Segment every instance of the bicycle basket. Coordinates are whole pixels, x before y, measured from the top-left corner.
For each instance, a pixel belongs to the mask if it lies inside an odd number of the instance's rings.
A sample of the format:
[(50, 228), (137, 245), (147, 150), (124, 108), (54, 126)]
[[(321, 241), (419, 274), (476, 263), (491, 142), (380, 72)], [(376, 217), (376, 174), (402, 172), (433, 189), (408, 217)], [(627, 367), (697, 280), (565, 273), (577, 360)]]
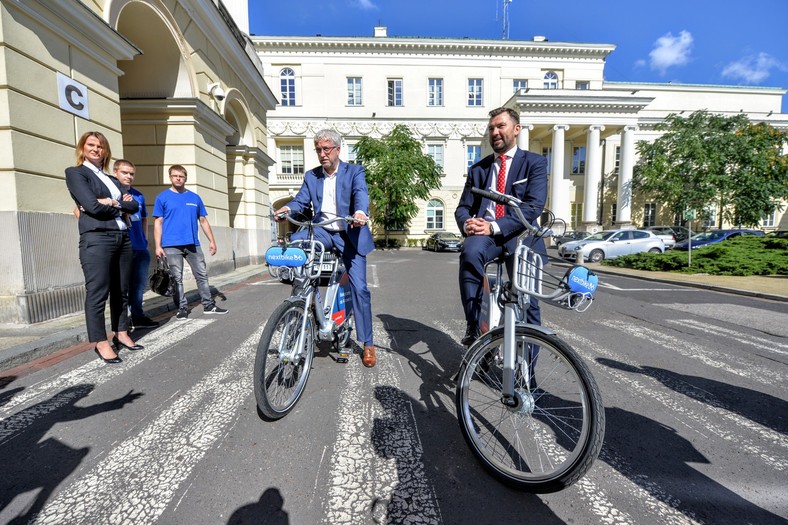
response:
[(576, 265), (569, 269), (562, 277), (558, 277), (545, 271), (543, 257), (524, 244), (519, 244), (515, 254), (514, 267), (514, 285), (517, 290), (525, 294), (532, 295), (553, 305), (568, 309), (582, 312), (589, 308), (593, 300), (593, 296), (598, 284), (598, 277), (585, 266)]

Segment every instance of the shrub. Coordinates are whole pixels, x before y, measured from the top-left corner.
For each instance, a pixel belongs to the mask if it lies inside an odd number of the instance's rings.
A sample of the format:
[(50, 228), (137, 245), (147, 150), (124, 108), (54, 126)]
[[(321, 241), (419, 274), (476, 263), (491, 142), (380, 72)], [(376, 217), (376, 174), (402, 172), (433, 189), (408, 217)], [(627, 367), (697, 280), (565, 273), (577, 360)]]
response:
[(691, 260), (692, 265), (688, 266), (688, 252), (673, 250), (662, 254), (640, 253), (603, 261), (605, 265), (651, 271), (671, 271), (685, 273), (705, 273), (716, 275), (748, 276), (753, 275), (788, 275), (788, 239), (743, 236), (727, 240), (713, 245), (692, 250)]

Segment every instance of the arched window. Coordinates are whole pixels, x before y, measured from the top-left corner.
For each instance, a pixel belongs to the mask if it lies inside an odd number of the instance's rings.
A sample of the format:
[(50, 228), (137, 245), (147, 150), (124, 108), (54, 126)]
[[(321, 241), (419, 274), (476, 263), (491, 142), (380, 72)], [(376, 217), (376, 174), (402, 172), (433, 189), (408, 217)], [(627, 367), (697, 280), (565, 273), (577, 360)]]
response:
[(544, 83), (543, 85), (544, 89), (558, 89), (558, 85), (559, 81), (558, 76), (554, 71), (548, 71), (544, 77)]
[(281, 99), (281, 106), (296, 106), (295, 87), (295, 72), (290, 68), (283, 68), (280, 73)]
[(435, 229), (444, 229), (444, 205), (440, 200), (432, 199), (428, 203), (426, 209), (426, 229), (430, 230)]

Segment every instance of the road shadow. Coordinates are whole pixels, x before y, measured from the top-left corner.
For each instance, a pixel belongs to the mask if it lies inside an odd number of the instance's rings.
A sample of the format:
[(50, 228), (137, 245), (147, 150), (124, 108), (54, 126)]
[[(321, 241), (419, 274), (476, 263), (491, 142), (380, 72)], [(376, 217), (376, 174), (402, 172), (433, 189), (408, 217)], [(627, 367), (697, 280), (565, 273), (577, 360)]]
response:
[[(383, 314), (378, 314), (392, 342), (391, 352), (402, 355), (420, 380), (419, 398), (415, 399), (398, 388), (383, 385), (375, 387), (375, 395), (384, 410), (384, 415), (373, 420), (372, 441), (377, 455), (396, 460), (400, 482), (394, 489), (390, 500), (376, 505), (385, 505), (389, 523), (399, 523), (408, 505), (419, 499), (425, 503), (434, 498), (440, 513), (437, 523), (472, 524), (522, 523), (526, 511), (529, 523), (550, 524), (564, 524), (539, 496), (510, 489), (487, 474), (473, 456), (464, 441), (455, 414), (453, 376), (459, 368), (465, 349), (446, 333), (414, 320)], [(427, 487), (416, 496), (413, 489), (422, 487), (412, 473), (418, 473), (421, 464), (434, 493)], [(409, 435), (409, 429), (415, 429), (415, 434)], [(425, 518), (421, 523), (432, 523)]]
[(25, 387), (18, 387), (7, 390), (5, 389), (18, 378), (14, 375), (9, 376), (0, 377), (0, 390), (3, 390), (0, 393), (0, 408), (1, 408), (11, 401), (15, 395), (23, 391)]
[(616, 408), (606, 408), (606, 439), (600, 458), (640, 487), (652, 497), (677, 510), (689, 518), (702, 523), (731, 523), (786, 524), (784, 519), (748, 501), (732, 490), (704, 474), (696, 465), (710, 464), (709, 460), (673, 428), (636, 413)]
[[(143, 395), (132, 391), (117, 399), (83, 407), (77, 406), (78, 402), (87, 397), (94, 390), (94, 385), (83, 384), (67, 388), (47, 400), (31, 406), (3, 419), (0, 428), (0, 455), (3, 459), (4, 476), (0, 476), (0, 521), (10, 524), (27, 524), (37, 515), (59, 484), (75, 471), (90, 451), (90, 447), (74, 448), (55, 438), (45, 436), (56, 424), (86, 419), (101, 413), (120, 409)], [(34, 494), (32, 501), (26, 502), (23, 511), (12, 518), (4, 515), (3, 510), (16, 498), (27, 493)], [(53, 405), (59, 407), (52, 410)]]
[(284, 499), (277, 488), (268, 488), (263, 493), (257, 502), (251, 503), (238, 508), (229, 518), (227, 525), (289, 525), (290, 522), (288, 513), (284, 509)]
[(747, 388), (702, 377), (677, 373), (666, 369), (646, 366), (635, 366), (609, 359), (597, 358), (598, 363), (614, 369), (650, 377), (672, 390), (702, 403), (737, 414), (754, 422), (788, 436), (788, 401)]

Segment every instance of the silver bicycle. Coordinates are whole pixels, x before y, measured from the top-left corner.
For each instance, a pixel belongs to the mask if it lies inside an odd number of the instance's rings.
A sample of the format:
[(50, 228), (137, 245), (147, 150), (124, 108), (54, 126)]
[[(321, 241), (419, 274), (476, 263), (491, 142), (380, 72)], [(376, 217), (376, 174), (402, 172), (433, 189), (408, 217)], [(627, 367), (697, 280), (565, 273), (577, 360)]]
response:
[(319, 287), (321, 272), (328, 255), (325, 246), (314, 237), (314, 229), (338, 222), (354, 222), (353, 217), (338, 217), (317, 223), (296, 220), (287, 214), (286, 219), (294, 225), (306, 227), (307, 239), (269, 248), (265, 254), (268, 265), (287, 272), (293, 282), (291, 295), (271, 314), (259, 341), (254, 368), (254, 389), (258, 408), (263, 415), (271, 420), (282, 418), (293, 409), (303, 393), (310, 373), (316, 345), (319, 341), (332, 342), (337, 362), (347, 362), (352, 328), (353, 307), (350, 282), (340, 255), (331, 259), (332, 269), (323, 300)]
[(456, 412), (462, 433), (473, 454), (492, 475), (503, 482), (520, 490), (539, 493), (559, 491), (577, 481), (589, 470), (601, 450), (604, 433), (604, 410), (599, 389), (589, 370), (576, 352), (550, 329), (526, 323), (525, 316), (532, 295), (546, 303), (581, 312), (591, 306), (597, 277), (583, 266), (574, 266), (559, 279), (545, 272), (543, 258), (528, 246), (534, 237), (552, 234), (548, 227), (537, 228), (528, 223), (521, 212), (519, 199), (502, 193), (472, 190), (496, 202), (513, 207), (527, 230), (519, 237), (513, 263), (512, 279), (504, 280), (503, 260), (494, 261), (496, 279), (485, 279), (482, 328), (486, 331), (467, 350), (457, 377), (456, 396)]

